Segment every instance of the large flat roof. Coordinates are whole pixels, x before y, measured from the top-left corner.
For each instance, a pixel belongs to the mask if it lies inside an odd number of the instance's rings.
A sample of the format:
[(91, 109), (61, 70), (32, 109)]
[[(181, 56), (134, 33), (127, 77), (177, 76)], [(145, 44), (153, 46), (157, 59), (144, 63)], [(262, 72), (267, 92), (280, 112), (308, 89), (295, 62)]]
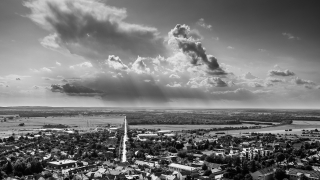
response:
[(62, 160), (60, 161), (55, 161), (49, 162), (50, 164), (61, 165), (65, 164), (76, 163), (76, 161), (72, 160)]
[(161, 130), (156, 132), (160, 133), (165, 133), (172, 132), (172, 130)]
[(171, 163), (169, 166), (169, 167), (176, 168), (188, 171), (192, 171), (196, 169), (196, 168), (189, 166), (187, 166), (179, 164)]
[(138, 136), (158, 136), (158, 134), (138, 134)]

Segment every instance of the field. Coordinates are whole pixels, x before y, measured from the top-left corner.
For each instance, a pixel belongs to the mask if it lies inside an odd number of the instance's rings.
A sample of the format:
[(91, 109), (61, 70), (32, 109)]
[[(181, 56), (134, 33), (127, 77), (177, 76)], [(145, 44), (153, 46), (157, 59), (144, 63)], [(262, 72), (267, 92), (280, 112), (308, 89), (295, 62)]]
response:
[[(48, 124), (60, 124), (67, 125), (72, 127), (77, 126), (78, 128), (87, 127), (95, 127), (99, 125), (115, 124), (119, 124), (123, 123), (124, 117), (122, 116), (114, 116), (110, 115), (110, 116), (89, 116), (64, 117), (66, 116), (58, 117), (46, 117), (48, 118), (43, 117), (21, 118), (13, 120), (9, 120), (6, 122), (0, 122), (0, 137), (5, 137), (11, 135), (13, 132), (17, 134), (22, 133), (32, 132), (32, 129), (38, 129), (43, 127), (43, 125)], [(20, 122), (26, 124), (23, 126), (19, 126)]]
[[(142, 128), (149, 129), (154, 129), (171, 130), (183, 130), (200, 129), (208, 129), (215, 128), (230, 127), (234, 127), (251, 126), (255, 126), (252, 124), (245, 124), (229, 125), (225, 124), (227, 125), (130, 125), (130, 128), (133, 129), (144, 129)], [(259, 125), (262, 126), (267, 126), (265, 125)]]
[[(273, 127), (269, 127), (260, 129), (254, 129), (236, 130), (231, 130), (227, 132), (230, 134), (236, 134), (252, 132), (266, 133), (281, 134), (296, 134), (301, 135), (303, 129), (306, 130), (312, 130), (316, 129), (316, 128), (320, 130), (320, 122), (318, 121), (292, 121), (294, 122), (290, 125), (286, 125)], [(287, 129), (292, 129), (292, 131), (284, 131)], [(212, 132), (213, 134), (217, 132)]]
[[(242, 110), (234, 110), (230, 109), (222, 110), (179, 110), (151, 109), (130, 109), (84, 108), (62, 108), (40, 107), (17, 107), (13, 108), (0, 108), (0, 113), (4, 115), (7, 114), (18, 114), (23, 117), (13, 120), (7, 120), (7, 122), (0, 122), (0, 137), (6, 137), (14, 133), (18, 134), (22, 133), (30, 132), (34, 129), (42, 128), (44, 124), (60, 124), (67, 125), (73, 128), (77, 127), (83, 129), (89, 127), (91, 128), (100, 125), (115, 124), (119, 124), (123, 123), (125, 114), (129, 121), (134, 120), (139, 123), (136, 125), (130, 125), (130, 129), (139, 128), (152, 129), (173, 130), (206, 129), (228, 127), (254, 126), (254, 124), (247, 124), (247, 122), (243, 124), (229, 124), (217, 125), (201, 124), (202, 122), (213, 121), (237, 120), (254, 122), (268, 122), (276, 124), (286, 120), (296, 119), (293, 124), (273, 127), (267, 127), (267, 125), (259, 125), (266, 128), (258, 129), (230, 130), (226, 133), (233, 134), (237, 134), (251, 132), (256, 132), (288, 134), (301, 134), (302, 129), (308, 130), (318, 128), (320, 131), (320, 121), (316, 121), (315, 117), (320, 118), (320, 112), (317, 110)], [(192, 122), (196, 124), (178, 125), (186, 122)], [(141, 125), (144, 121), (152, 124), (146, 125)], [(24, 123), (26, 126), (19, 126), (20, 123)], [(172, 121), (176, 122), (172, 124), (166, 124), (165, 122), (173, 123)], [(285, 129), (292, 129), (292, 131), (285, 131)], [(84, 116), (78, 115), (83, 113)], [(141, 119), (145, 120), (140, 122)]]

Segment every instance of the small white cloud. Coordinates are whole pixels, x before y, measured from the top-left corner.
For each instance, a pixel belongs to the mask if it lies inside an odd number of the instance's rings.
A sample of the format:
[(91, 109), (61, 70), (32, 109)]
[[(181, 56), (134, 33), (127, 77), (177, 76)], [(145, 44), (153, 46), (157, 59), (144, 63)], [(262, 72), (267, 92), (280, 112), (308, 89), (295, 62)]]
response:
[(229, 49), (232, 49), (233, 51), (234, 47), (230, 46), (226, 47)]
[(212, 30), (212, 25), (206, 23), (204, 19), (202, 18), (200, 18), (197, 22), (198, 25), (206, 29), (211, 30)]
[(84, 62), (82, 63), (70, 66), (69, 68), (72, 69), (86, 68), (90, 68), (94, 66), (89, 62)]
[(41, 71), (46, 72), (52, 72), (52, 70), (46, 67), (44, 67), (40, 69)]
[(221, 40), (218, 38), (220, 37), (213, 37), (211, 38), (217, 41)]
[(140, 57), (138, 57), (136, 61), (132, 64), (131, 70), (137, 73), (137, 74), (150, 73), (150, 68), (148, 68), (144, 61), (145, 60), (147, 59)]
[(46, 67), (42, 67), (44, 68), (36, 69), (31, 69), (29, 70), (35, 73), (42, 73), (40, 72), (51, 73), (52, 71), (52, 70)]
[(261, 52), (266, 52), (266, 49), (257, 49)]
[(172, 74), (168, 77), (171, 78), (176, 79), (180, 79), (180, 76), (175, 74)]
[(252, 83), (247, 84), (252, 87), (260, 88), (261, 87), (265, 87), (261, 84), (256, 82), (252, 82)]
[(39, 89), (39, 86), (36, 86), (36, 85), (31, 88), (35, 89)]
[(4, 77), (5, 78), (0, 78), (0, 79), (9, 80), (22, 80), (22, 79), (30, 77), (31, 76), (24, 76), (13, 74), (11, 74)]
[(165, 86), (175, 88), (179, 87), (183, 87), (180, 85), (182, 84), (176, 83), (172, 84), (168, 84)]
[(56, 62), (56, 64), (57, 66), (61, 66), (61, 63), (60, 62)]
[(56, 49), (60, 48), (59, 44), (57, 42), (58, 35), (56, 34), (51, 34), (47, 36), (40, 40), (40, 44), (44, 47), (50, 49)]
[(248, 72), (246, 73), (241, 76), (245, 79), (257, 79), (259, 78), (253, 75), (251, 74), (253, 73)]
[(295, 78), (291, 80), (293, 81), (293, 82), (298, 85), (308, 85), (311, 86), (309, 85), (314, 86), (316, 85), (313, 81), (307, 80), (302, 79), (298, 77)]
[(292, 40), (300, 40), (301, 38), (293, 35), (293, 34), (285, 32), (281, 34), (287, 38), (287, 39)]

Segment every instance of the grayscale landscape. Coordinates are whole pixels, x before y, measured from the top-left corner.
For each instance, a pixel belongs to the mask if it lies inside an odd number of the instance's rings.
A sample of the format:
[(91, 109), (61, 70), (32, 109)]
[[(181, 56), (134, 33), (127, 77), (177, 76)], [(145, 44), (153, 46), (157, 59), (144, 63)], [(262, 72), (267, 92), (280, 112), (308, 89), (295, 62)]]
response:
[(168, 1), (146, 0), (0, 0), (0, 180), (242, 180), (320, 180), (320, 70), (320, 0), (174, 0)]

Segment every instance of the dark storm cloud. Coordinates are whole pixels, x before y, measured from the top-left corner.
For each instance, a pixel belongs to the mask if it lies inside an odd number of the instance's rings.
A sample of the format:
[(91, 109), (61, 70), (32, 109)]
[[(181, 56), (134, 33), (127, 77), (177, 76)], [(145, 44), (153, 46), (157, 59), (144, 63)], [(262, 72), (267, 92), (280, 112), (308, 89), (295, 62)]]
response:
[(96, 90), (80, 85), (76, 85), (66, 84), (64, 85), (51, 85), (51, 90), (52, 92), (56, 92), (65, 93), (69, 95), (84, 96), (91, 96), (100, 95), (104, 92), (102, 91)]
[(289, 70), (283, 70), (285, 71), (279, 70), (269, 70), (268, 72), (268, 76), (294, 76), (295, 74), (295, 73)]
[(54, 32), (58, 36), (53, 40), (60, 46), (67, 48), (72, 53), (77, 54), (92, 59), (107, 59), (109, 55), (114, 54), (120, 55), (149, 56), (155, 56), (161, 54), (165, 54), (167, 50), (164, 44), (164, 39), (160, 37), (157, 29), (140, 25), (127, 23), (122, 20), (126, 18), (126, 10), (108, 6), (101, 2), (97, 1), (91, 1), (93, 2), (82, 0), (75, 1), (67, 0), (58, 1), (40, 0), (35, 0), (31, 1), (28, 1), (24, 4), (32, 10), (32, 12), (29, 16), (32, 20), (44, 27)]
[(97, 75), (94, 79), (87, 79), (82, 82), (82, 86), (90, 87), (101, 90), (105, 92), (102, 97), (103, 100), (110, 101), (124, 101), (128, 102), (133, 101), (131, 102), (138, 101), (149, 101), (153, 102), (158, 103), (168, 102), (169, 100), (164, 94), (161, 88), (161, 85), (157, 84), (153, 78), (153, 77), (148, 74), (134, 74), (121, 74), (124, 76), (113, 77), (108, 74), (101, 74)]
[(169, 36), (171, 32), (171, 35), (176, 38), (175, 39), (178, 43), (179, 48), (185, 53), (189, 55), (192, 59), (191, 63), (194, 65), (199, 65), (199, 60), (202, 60), (203, 63), (207, 65), (208, 70), (208, 74), (217, 75), (223, 75), (228, 74), (223, 70), (221, 69), (216, 58), (215, 57), (211, 55), (207, 55), (206, 52), (205, 48), (202, 46), (201, 42), (196, 41), (193, 39), (189, 37), (190, 28), (188, 26), (184, 25), (177, 24), (176, 27), (169, 32)]

